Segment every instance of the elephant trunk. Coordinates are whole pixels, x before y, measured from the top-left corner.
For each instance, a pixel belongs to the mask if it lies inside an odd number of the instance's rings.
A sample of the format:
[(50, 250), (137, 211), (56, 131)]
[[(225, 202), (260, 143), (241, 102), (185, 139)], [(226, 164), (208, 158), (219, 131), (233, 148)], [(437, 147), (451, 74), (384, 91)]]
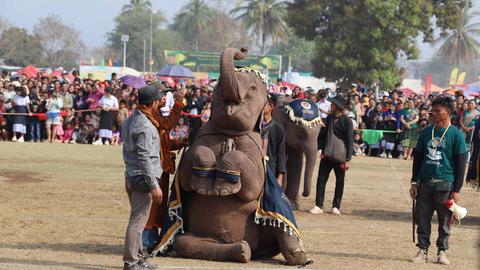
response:
[(316, 140), (314, 141), (308, 140), (310, 141), (306, 141), (304, 146), (306, 159), (304, 177), (304, 190), (302, 194), (303, 197), (307, 197), (309, 196), (311, 191), (313, 171), (315, 167), (317, 159), (317, 144)]
[(227, 48), (223, 53), (220, 60), (220, 76), (219, 81), (221, 88), (221, 92), (223, 100), (227, 102), (240, 102), (242, 98), (239, 91), (237, 77), (235, 73), (235, 67), (234, 60), (240, 60), (245, 57), (246, 49), (239, 50), (234, 48)]

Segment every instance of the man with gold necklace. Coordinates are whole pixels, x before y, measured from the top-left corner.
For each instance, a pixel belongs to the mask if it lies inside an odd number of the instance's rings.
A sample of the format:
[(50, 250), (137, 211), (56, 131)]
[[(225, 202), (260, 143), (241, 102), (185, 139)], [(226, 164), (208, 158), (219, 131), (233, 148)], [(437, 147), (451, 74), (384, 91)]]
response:
[(437, 211), (439, 226), (438, 230), (439, 234), (436, 244), (438, 249), (436, 261), (440, 264), (448, 265), (449, 261), (445, 253), (448, 248), (448, 241), (450, 234), (450, 221), (452, 214), (443, 203), (451, 197), (457, 204), (459, 199), (459, 193), (463, 183), (467, 158), (467, 151), (464, 136), (461, 131), (451, 125), (450, 116), (454, 109), (452, 98), (440, 96), (432, 102), (433, 124), (423, 130), (419, 137), (415, 150), (410, 194), (412, 198), (417, 200), (416, 211), (418, 241), (417, 245), (418, 249), (416, 256), (411, 260), (416, 263), (423, 263), (427, 262), (428, 249), (430, 244), (431, 224), (433, 212)]

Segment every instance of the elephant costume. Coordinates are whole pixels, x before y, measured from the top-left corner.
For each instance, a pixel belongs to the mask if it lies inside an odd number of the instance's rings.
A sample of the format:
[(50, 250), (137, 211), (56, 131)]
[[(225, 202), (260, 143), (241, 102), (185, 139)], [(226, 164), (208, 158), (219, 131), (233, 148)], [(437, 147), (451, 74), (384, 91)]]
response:
[[(227, 48), (221, 56), (219, 84), (214, 93), (211, 118), (207, 125), (201, 128), (191, 147), (185, 152), (180, 163), (175, 182), (182, 195), (181, 206), (182, 218), (175, 218), (173, 222), (182, 223), (183, 234), (177, 235), (174, 239), (171, 235), (173, 230), (166, 228), (167, 241), (173, 242), (173, 248), (180, 257), (220, 261), (248, 262), (252, 259), (271, 258), (281, 252), (289, 265), (304, 265), (310, 262), (307, 258), (298, 235), (291, 233), (294, 226), (287, 226), (288, 221), (282, 222), (278, 220), (263, 220), (258, 218), (259, 199), (264, 192), (265, 170), (259, 128), (263, 109), (267, 101), (267, 86), (261, 74), (253, 70), (235, 68), (233, 61), (243, 59), (245, 50)], [(170, 207), (175, 208), (176, 198), (170, 197)], [(170, 212), (170, 217), (177, 215), (178, 209)], [(263, 221), (263, 226), (255, 224)]]
[(284, 127), (285, 133), (286, 152), (287, 158), (286, 165), (287, 171), (286, 180), (287, 184), (285, 192), (295, 210), (299, 209), (299, 200), (298, 196), (301, 177), (301, 168), (303, 167), (304, 155), (306, 159), (304, 178), (304, 189), (302, 195), (307, 198), (310, 194), (313, 171), (317, 160), (317, 153), (318, 149), (317, 140), (321, 129), (322, 121), (319, 115), (318, 107), (312, 101), (301, 99), (297, 99), (280, 106), (274, 111), (273, 118), (277, 121)]

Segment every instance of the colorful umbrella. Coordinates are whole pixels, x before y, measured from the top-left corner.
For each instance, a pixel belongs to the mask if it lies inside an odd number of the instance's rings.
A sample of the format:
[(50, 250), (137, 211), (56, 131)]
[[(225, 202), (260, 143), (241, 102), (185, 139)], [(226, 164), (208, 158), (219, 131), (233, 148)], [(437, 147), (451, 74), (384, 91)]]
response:
[(477, 97), (480, 92), (480, 84), (470, 84), (467, 88), (466, 93), (464, 94), (471, 96), (475, 96), (476, 93), (477, 95)]
[(122, 77), (121, 76), (120, 81), (127, 85), (137, 89), (139, 89), (147, 85), (145, 79), (143, 79), (143, 78), (131, 75), (126, 75)]
[(29, 78), (34, 77), (36, 77), (38, 73), (39, 72), (37, 68), (31, 65), (29, 65), (17, 71), (17, 74), (24, 75), (25, 75)]
[(194, 78), (193, 74), (189, 69), (179, 65), (168, 65), (160, 70), (160, 72), (156, 75), (163, 76), (173, 77), (188, 78)]

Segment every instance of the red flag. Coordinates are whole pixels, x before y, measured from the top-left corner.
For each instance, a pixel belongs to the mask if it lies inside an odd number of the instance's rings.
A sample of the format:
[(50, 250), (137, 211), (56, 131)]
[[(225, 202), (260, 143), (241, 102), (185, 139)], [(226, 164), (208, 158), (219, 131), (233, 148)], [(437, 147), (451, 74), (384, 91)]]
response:
[(425, 79), (425, 95), (427, 98), (430, 94), (432, 83), (432, 74), (428, 74)]

